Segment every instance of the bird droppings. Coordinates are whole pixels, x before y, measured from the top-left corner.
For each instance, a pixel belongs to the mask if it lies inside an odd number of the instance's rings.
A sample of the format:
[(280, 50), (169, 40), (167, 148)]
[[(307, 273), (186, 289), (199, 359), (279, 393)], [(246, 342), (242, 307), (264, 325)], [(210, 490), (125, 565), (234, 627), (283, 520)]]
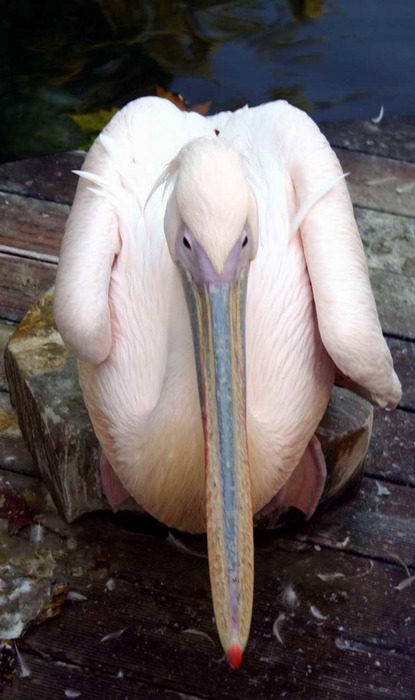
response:
[(126, 627), (122, 629), (108, 634), (101, 638), (100, 643), (106, 642), (115, 639), (119, 639), (123, 634), (126, 630)]
[(116, 678), (121, 680), (124, 679), (124, 672), (121, 668), (117, 673)]
[(273, 634), (282, 646), (284, 643), (281, 633), (281, 629), (282, 625), (286, 618), (285, 614), (284, 613), (280, 613), (276, 620), (274, 621), (272, 630)]
[(81, 696), (81, 693), (82, 692), (71, 689), (65, 689), (64, 693), (67, 698), (77, 698)]
[(327, 616), (323, 615), (319, 609), (315, 606), (314, 605), (310, 605), (309, 608), (310, 612), (314, 618), (318, 619), (319, 620), (323, 620), (327, 619)]
[(113, 578), (109, 578), (105, 584), (105, 591), (108, 592), (112, 592), (114, 591), (116, 586), (115, 581)]
[(22, 678), (26, 678), (31, 676), (31, 672), (28, 666), (23, 659), (16, 645), (17, 644), (14, 644), (16, 656), (19, 672), (19, 676)]
[(72, 601), (76, 601), (79, 602), (88, 600), (87, 596), (83, 594), (76, 591), (70, 591), (68, 592), (67, 599)]
[(214, 641), (210, 635), (203, 631), (192, 628), (181, 630), (181, 634), (191, 634), (202, 637), (206, 639), (214, 646), (216, 646)]
[(299, 599), (294, 587), (292, 583), (288, 583), (284, 588), (280, 596), (282, 604), (288, 609), (292, 611), (293, 610), (298, 607), (299, 603)]
[(326, 582), (334, 580), (341, 578), (345, 578), (345, 574), (344, 574), (340, 572), (335, 572), (331, 573), (323, 574), (317, 573), (317, 577), (324, 582)]
[(391, 495), (391, 491), (385, 486), (383, 484), (376, 480), (377, 495), (380, 496), (386, 497)]
[(342, 549), (346, 547), (350, 542), (350, 537), (348, 534), (343, 541), (339, 542), (337, 542), (335, 546)]
[(393, 588), (398, 591), (402, 591), (409, 587), (410, 586), (415, 582), (415, 576), (408, 576), (408, 577), (402, 580), (398, 585)]

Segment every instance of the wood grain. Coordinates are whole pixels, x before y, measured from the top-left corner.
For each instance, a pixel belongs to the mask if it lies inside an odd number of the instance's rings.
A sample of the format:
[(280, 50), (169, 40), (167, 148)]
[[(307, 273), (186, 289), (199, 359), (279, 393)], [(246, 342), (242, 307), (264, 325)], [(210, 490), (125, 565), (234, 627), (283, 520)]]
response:
[(0, 192), (0, 242), (1, 246), (8, 246), (22, 250), (22, 254), (27, 256), (31, 253), (47, 254), (57, 256), (59, 252), (62, 238), (69, 211), (69, 206)]
[(84, 156), (79, 153), (62, 153), (60, 154), (43, 156), (4, 164), (0, 164), (0, 191), (22, 195), (36, 199), (53, 201), (63, 203), (72, 204), (78, 178), (71, 172), (82, 167)]
[(387, 338), (387, 342), (392, 354), (395, 369), (401, 381), (403, 393), (400, 406), (411, 411), (415, 411), (415, 347), (414, 343), (409, 342), (392, 338)]
[(373, 123), (371, 119), (361, 120), (353, 120), (330, 122), (322, 122), (319, 126), (330, 142), (334, 146), (349, 150), (411, 162), (415, 162), (415, 116), (385, 116), (379, 124)]
[(0, 253), (0, 319), (15, 323), (19, 322), (39, 295), (45, 292), (53, 285), (56, 275), (56, 265), (48, 263), (22, 258), (12, 255)]
[(378, 479), (415, 486), (415, 413), (399, 410), (388, 412), (375, 409), (373, 432), (368, 454), (365, 461), (365, 473)]
[(27, 698), (31, 700), (54, 700), (66, 698), (65, 691), (78, 692), (80, 700), (96, 700), (100, 698), (104, 700), (161, 700), (200, 700), (199, 697), (169, 690), (153, 684), (140, 682), (132, 675), (119, 677), (122, 663), (117, 673), (105, 674), (100, 670), (65, 663), (58, 658), (47, 661), (39, 656), (22, 651), (21, 655), (31, 673), (31, 677), (26, 679), (18, 678), (11, 684), (6, 685), (1, 696), (3, 700), (23, 700)]
[(337, 153), (344, 171), (350, 173), (347, 181), (353, 204), (363, 207), (400, 215), (415, 216), (415, 164), (344, 150), (337, 149)]
[(394, 335), (407, 339), (415, 340), (415, 277), (409, 277), (379, 270), (370, 270), (370, 279), (377, 306), (382, 329), (385, 334)]
[(369, 266), (371, 268), (408, 276), (415, 276), (415, 219), (386, 213), (359, 207), (355, 207), (356, 220), (362, 237)]
[[(295, 698), (381, 698), (388, 692), (393, 698), (410, 699), (414, 672), (411, 649), (415, 642), (414, 627), (406, 622), (411, 606), (409, 598), (393, 588), (406, 576), (397, 565), (372, 563), (357, 556), (306, 546), (302, 552), (284, 552), (284, 540), (270, 535), (256, 551), (256, 587), (251, 638), (241, 671), (232, 674), (224, 662), (213, 623), (206, 560), (173, 550), (165, 538), (111, 529), (107, 521), (95, 521), (89, 533), (90, 538), (100, 537), (102, 554), (109, 567), (102, 580), (78, 577), (77, 588), (89, 598), (83, 603), (67, 603), (59, 622), (32, 629), (26, 637), (26, 645), (37, 654), (48, 655), (53, 650), (54, 657), (68, 663), (115, 675), (121, 667), (128, 676), (148, 683), (151, 679), (164, 687), (204, 698), (264, 699), (284, 697)], [(291, 612), (281, 602), (281, 592), (289, 580), (298, 594), (299, 605)], [(284, 644), (280, 644), (272, 632), (274, 621), (282, 613), (286, 616), (280, 628)], [(121, 629), (125, 630), (121, 637), (104, 643), (100, 641), (105, 635)], [(319, 576), (340, 572), (345, 577), (323, 582)], [(105, 592), (105, 582), (110, 574), (116, 587), (111, 593)], [(314, 606), (325, 618), (320, 620), (314, 617), (309, 606)], [(79, 616), (89, 621), (79, 635)], [(185, 541), (191, 549), (193, 539)]]

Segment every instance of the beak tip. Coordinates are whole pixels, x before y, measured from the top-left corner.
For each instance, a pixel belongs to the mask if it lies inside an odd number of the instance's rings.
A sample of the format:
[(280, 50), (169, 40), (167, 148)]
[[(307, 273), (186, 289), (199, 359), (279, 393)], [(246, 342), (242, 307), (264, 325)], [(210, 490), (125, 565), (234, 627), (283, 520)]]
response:
[(227, 651), (227, 656), (228, 662), (232, 670), (236, 670), (240, 668), (242, 661), (243, 650), (238, 642), (232, 642), (229, 647)]

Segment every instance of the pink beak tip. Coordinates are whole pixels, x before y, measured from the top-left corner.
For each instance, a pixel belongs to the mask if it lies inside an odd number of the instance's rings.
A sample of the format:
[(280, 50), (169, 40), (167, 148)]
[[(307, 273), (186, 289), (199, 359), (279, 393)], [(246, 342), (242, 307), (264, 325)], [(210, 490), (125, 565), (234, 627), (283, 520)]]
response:
[(227, 656), (228, 662), (231, 668), (231, 669), (235, 670), (240, 668), (242, 661), (242, 656), (243, 654), (241, 646), (236, 642), (232, 642), (227, 651)]

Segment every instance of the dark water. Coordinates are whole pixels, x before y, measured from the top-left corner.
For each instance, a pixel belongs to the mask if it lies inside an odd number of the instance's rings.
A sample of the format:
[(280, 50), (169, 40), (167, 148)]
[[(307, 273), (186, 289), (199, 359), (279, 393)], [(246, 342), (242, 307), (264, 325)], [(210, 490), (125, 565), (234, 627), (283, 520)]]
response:
[(3, 0), (0, 4), (0, 76), (0, 157), (2, 161), (85, 146), (104, 123), (109, 110), (120, 107), (133, 98), (154, 93), (157, 85), (182, 93), (190, 103), (213, 100), (213, 112), (283, 97), (305, 109), (317, 120), (376, 116), (382, 103), (387, 114), (415, 113), (415, 0), (240, 0), (236, 1), (192, 0), (14, 0)]

